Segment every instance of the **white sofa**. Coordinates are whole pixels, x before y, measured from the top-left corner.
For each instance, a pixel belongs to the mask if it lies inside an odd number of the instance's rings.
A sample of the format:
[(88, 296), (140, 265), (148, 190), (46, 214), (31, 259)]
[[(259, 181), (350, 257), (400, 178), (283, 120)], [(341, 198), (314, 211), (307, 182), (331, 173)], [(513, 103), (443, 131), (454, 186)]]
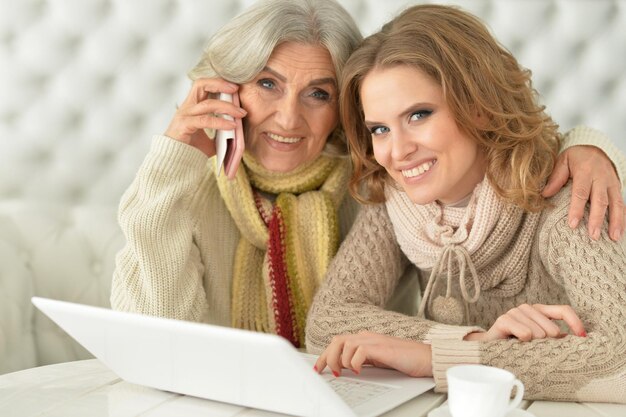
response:
[[(0, 0), (0, 373), (90, 356), (31, 306), (30, 296), (37, 295), (107, 307), (115, 253), (124, 242), (116, 222), (116, 204), (146, 153), (152, 134), (164, 131), (177, 103), (185, 96), (189, 83), (184, 74), (194, 65), (210, 33), (252, 1), (203, 0)], [(603, 0), (468, 0), (458, 2), (485, 19), (504, 45), (516, 53), (521, 63), (534, 71), (535, 85), (557, 121), (566, 129), (582, 122), (607, 132), (622, 150), (626, 152), (626, 2)], [(342, 0), (367, 35), (411, 1)]]

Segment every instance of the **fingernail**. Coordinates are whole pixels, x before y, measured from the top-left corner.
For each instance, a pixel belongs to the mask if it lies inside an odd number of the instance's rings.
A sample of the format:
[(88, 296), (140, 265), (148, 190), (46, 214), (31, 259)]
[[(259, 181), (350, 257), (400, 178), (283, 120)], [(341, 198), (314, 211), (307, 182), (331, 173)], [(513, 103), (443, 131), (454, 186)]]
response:
[(353, 373), (357, 375), (361, 374), (360, 373), (358, 370), (352, 369)]
[(313, 368), (315, 372), (319, 372), (317, 367), (315, 364)]
[(335, 377), (339, 377), (340, 373), (339, 375), (339, 372), (333, 370), (332, 373)]
[(569, 227), (573, 229), (577, 227), (579, 223), (579, 220), (575, 218), (569, 220)]
[(244, 116), (248, 114), (248, 113), (245, 109), (241, 108), (240, 107), (239, 112), (240, 114)]
[(613, 231), (611, 235), (612, 235), (612, 239), (617, 242), (618, 241), (621, 239), (622, 234), (621, 230), (617, 229)]
[(584, 331), (580, 332), (578, 336), (583, 337), (587, 337), (587, 335), (586, 331), (582, 330)]
[(597, 241), (599, 239), (600, 235), (600, 230), (597, 228), (595, 228), (592, 233), (592, 239)]

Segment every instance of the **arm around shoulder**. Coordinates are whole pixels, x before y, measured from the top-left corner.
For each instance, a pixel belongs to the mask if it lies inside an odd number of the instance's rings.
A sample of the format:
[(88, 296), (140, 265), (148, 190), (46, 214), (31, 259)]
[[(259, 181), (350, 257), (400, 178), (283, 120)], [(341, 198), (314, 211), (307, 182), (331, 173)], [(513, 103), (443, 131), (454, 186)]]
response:
[(607, 135), (595, 129), (585, 126), (577, 126), (566, 133), (563, 138), (563, 142), (560, 151), (564, 151), (571, 147), (583, 145), (596, 147), (600, 149), (612, 163), (620, 180), (622, 187), (626, 187), (626, 156), (618, 149)]

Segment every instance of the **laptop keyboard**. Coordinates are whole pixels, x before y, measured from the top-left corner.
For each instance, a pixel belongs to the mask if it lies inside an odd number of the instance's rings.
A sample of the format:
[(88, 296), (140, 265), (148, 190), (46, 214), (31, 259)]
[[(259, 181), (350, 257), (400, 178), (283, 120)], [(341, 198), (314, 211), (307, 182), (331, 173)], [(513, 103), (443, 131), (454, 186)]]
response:
[(380, 384), (345, 378), (334, 378), (327, 381), (337, 394), (351, 407), (355, 407), (395, 388)]

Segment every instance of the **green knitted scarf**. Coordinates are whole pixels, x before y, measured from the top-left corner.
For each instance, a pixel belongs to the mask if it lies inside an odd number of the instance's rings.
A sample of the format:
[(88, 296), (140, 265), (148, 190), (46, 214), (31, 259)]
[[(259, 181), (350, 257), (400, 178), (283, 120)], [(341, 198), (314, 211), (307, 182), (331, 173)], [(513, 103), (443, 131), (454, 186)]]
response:
[[(218, 186), (228, 209), (237, 225), (241, 235), (234, 259), (231, 312), (233, 327), (278, 334), (288, 339), (297, 347), (304, 347), (304, 332), (306, 316), (314, 295), (339, 244), (338, 209), (345, 195), (350, 169), (348, 160), (344, 158), (335, 158), (323, 155), (289, 173), (280, 173), (266, 170), (246, 152), (235, 179), (229, 181), (224, 175), (218, 176)], [(263, 197), (259, 191), (277, 196), (273, 203)]]

